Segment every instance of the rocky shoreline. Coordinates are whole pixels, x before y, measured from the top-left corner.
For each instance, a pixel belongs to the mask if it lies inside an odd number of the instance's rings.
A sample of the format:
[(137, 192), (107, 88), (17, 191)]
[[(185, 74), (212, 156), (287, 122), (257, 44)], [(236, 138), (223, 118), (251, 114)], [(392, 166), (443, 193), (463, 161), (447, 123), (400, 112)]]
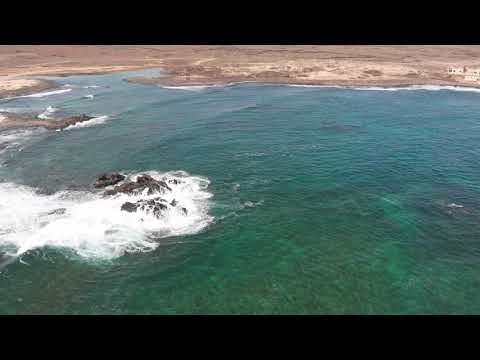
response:
[(83, 114), (60, 119), (40, 119), (34, 115), (23, 115), (7, 112), (0, 112), (0, 131), (6, 130), (30, 128), (40, 127), (52, 130), (60, 130), (72, 125), (93, 119), (94, 117)]
[[(444, 45), (440, 46), (422, 45), (334, 45), (200, 45), (196, 46), (148, 45), (127, 46), (5, 46), (0, 49), (0, 55), (4, 57), (0, 67), (0, 96), (6, 96), (1, 85), (9, 79), (45, 75), (66, 76), (76, 74), (96, 74), (137, 69), (160, 68), (166, 71), (165, 76), (150, 78), (140, 77), (125, 79), (130, 82), (165, 86), (219, 85), (247, 81), (267, 83), (339, 86), (379, 86), (383, 87), (417, 85), (437, 85), (475, 87), (480, 89), (480, 83), (449, 74), (446, 70), (452, 66), (480, 67), (480, 45)], [(8, 91), (9, 97), (35, 90), (31, 89)]]

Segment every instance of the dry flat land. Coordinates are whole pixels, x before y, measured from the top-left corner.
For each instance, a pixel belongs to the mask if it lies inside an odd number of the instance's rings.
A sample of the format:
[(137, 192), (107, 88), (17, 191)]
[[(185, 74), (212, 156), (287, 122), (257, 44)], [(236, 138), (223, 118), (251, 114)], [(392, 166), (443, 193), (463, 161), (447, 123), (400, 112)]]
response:
[(25, 79), (43, 75), (89, 74), (136, 69), (160, 67), (167, 71), (167, 76), (155, 78), (134, 78), (129, 81), (169, 85), (190, 85), (249, 81), (370, 86), (375, 85), (435, 84), (480, 86), (479, 83), (464, 81), (462, 77), (456, 78), (445, 73), (448, 66), (480, 66), (480, 46), (292, 46), (162, 46), (158, 45), (144, 46), (49, 46), (0, 46), (0, 97), (36, 91), (40, 88), (52, 87), (52, 83)]

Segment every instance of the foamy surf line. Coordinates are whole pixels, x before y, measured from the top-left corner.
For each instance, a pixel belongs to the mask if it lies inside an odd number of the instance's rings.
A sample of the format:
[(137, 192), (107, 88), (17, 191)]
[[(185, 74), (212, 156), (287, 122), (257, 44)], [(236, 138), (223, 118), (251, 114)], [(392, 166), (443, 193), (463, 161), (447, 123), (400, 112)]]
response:
[(160, 86), (161, 88), (175, 90), (195, 91), (200, 91), (208, 88), (221, 87), (221, 85), (193, 85), (191, 86)]
[(32, 139), (36, 138), (37, 135), (44, 133), (47, 131), (46, 129), (39, 128), (35, 129), (21, 129), (11, 130), (0, 133), (0, 153), (14, 148), (21, 152), (23, 145)]
[(285, 84), (291, 87), (316, 88), (334, 88), (367, 91), (413, 91), (423, 90), (428, 91), (440, 91), (444, 90), (448, 91), (471, 92), (480, 93), (480, 88), (468, 87), (460, 86), (438, 85), (414, 85), (399, 87), (392, 87), (370, 86), (352, 86), (330, 85), (296, 84)]
[[(182, 171), (162, 173), (151, 171), (141, 174), (147, 174), (158, 180), (169, 180), (176, 179), (182, 181), (174, 184), (170, 183), (171, 191), (161, 196), (169, 203), (174, 200), (189, 210), (185, 215), (179, 206), (168, 208), (162, 216), (158, 218), (145, 211), (130, 212), (122, 211), (120, 206), (127, 201), (132, 202), (142, 199), (149, 199), (157, 197), (158, 193), (150, 195), (120, 195), (105, 197), (99, 192), (64, 191), (50, 195), (38, 194), (35, 189), (12, 183), (0, 183), (0, 249), (7, 257), (18, 257), (30, 250), (47, 247), (69, 250), (84, 258), (113, 259), (128, 253), (153, 251), (159, 244), (159, 239), (172, 236), (187, 235), (198, 233), (213, 221), (213, 217), (208, 214), (212, 194), (208, 192), (209, 179), (199, 176), (194, 176)], [(126, 179), (135, 179), (140, 173), (128, 175)]]
[(62, 130), (69, 130), (89, 127), (97, 125), (104, 123), (111, 118), (107, 115), (101, 115), (103, 116), (98, 116), (91, 119), (87, 121), (77, 123), (69, 126)]
[(259, 82), (257, 81), (250, 80), (246, 81), (243, 81), (224, 83), (204, 85), (182, 85), (174, 86), (158, 85), (162, 88), (167, 89), (177, 90), (194, 91), (199, 91), (211, 88), (228, 88), (233, 87), (237, 85), (246, 84), (268, 85), (272, 85), (273, 84)]
[(51, 106), (48, 106), (45, 111), (37, 116), (38, 118), (43, 119), (49, 119), (53, 118), (49, 115), (51, 115), (59, 110), (58, 108), (55, 108)]
[(345, 89), (349, 87), (337, 85), (322, 85), (304, 84), (285, 84), (285, 85), (290, 87), (309, 88), (338, 88)]
[(72, 91), (71, 87), (66, 89), (63, 89), (52, 91), (43, 92), (26, 95), (15, 97), (16, 98), (36, 98), (54, 95), (65, 93)]

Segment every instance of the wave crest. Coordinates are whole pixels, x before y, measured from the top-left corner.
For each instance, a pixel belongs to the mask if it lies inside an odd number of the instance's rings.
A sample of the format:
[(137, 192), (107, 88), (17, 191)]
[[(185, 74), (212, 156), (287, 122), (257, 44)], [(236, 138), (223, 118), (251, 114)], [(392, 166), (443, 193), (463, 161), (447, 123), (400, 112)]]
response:
[(96, 117), (95, 117), (87, 121), (79, 122), (75, 124), (69, 126), (64, 129), (65, 130), (70, 130), (74, 129), (81, 128), (89, 127), (104, 123), (105, 122), (110, 118), (108, 115), (104, 115)]
[(414, 85), (393, 87), (371, 86), (352, 86), (330, 85), (297, 84), (287, 84), (287, 86), (293, 87), (316, 88), (332, 88), (347, 89), (365, 91), (416, 91), (420, 90), (433, 91), (439, 91), (443, 90), (465, 92), (473, 92), (480, 93), (480, 88), (460, 86), (442, 85)]

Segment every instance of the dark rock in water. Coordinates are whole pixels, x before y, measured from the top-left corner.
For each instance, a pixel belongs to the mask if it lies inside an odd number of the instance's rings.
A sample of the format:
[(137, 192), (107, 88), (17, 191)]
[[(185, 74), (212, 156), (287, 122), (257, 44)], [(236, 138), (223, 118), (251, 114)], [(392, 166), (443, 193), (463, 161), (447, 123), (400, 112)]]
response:
[(100, 188), (117, 184), (125, 179), (125, 176), (118, 173), (112, 173), (110, 174), (107, 173), (100, 175), (97, 179), (94, 185), (95, 188)]
[(140, 184), (144, 184), (151, 183), (156, 181), (155, 179), (148, 175), (140, 175), (139, 177), (138, 175), (136, 182)]
[(92, 116), (88, 116), (84, 114), (82, 114), (82, 115), (70, 117), (70, 118), (63, 119), (59, 125), (55, 128), (64, 128), (74, 124), (87, 121), (93, 119), (93, 117)]
[(181, 209), (184, 214), (184, 215), (188, 215), (188, 212), (186, 208), (182, 207)]
[(171, 191), (171, 188), (163, 181), (158, 181), (154, 179), (148, 175), (142, 175), (137, 178), (136, 182), (128, 182), (118, 186), (111, 190), (108, 190), (103, 194), (108, 195), (114, 195), (118, 193), (133, 194), (138, 194), (142, 193), (145, 189), (149, 189), (147, 191), (148, 196), (157, 192), (164, 193), (166, 190)]
[(440, 201), (435, 201), (435, 207), (442, 212), (451, 216), (462, 215), (472, 215), (474, 214), (474, 210), (467, 207), (461, 204), (457, 204), (453, 202), (449, 202), (445, 200), (438, 200)]
[(170, 184), (174, 184), (177, 185), (182, 183), (183, 182), (177, 179), (172, 179), (168, 180), (169, 185)]
[(47, 215), (54, 215), (52, 214), (60, 215), (65, 214), (66, 210), (66, 208), (60, 208), (53, 210), (47, 213)]
[(132, 212), (136, 212), (138, 205), (130, 202), (126, 202), (121, 206), (121, 210), (123, 211)]
[(2, 114), (8, 116), (8, 121), (3, 124), (2, 123), (2, 127), (10, 129), (19, 128), (42, 127), (53, 130), (59, 130), (75, 124), (83, 122), (88, 121), (95, 117), (89, 116), (84, 114), (61, 119), (40, 119), (35, 116), (29, 115), (21, 115), (10, 113), (3, 112)]
[(159, 217), (163, 211), (167, 209), (168, 205), (162, 204), (167, 202), (167, 201), (159, 197), (147, 200), (140, 200), (135, 203), (127, 202), (122, 205), (121, 209), (122, 211), (135, 212), (138, 210), (146, 211), (152, 213), (154, 216)]
[(158, 199), (145, 200), (141, 201), (140, 208), (142, 210), (148, 210), (153, 211), (154, 215), (159, 215), (160, 211), (165, 210), (169, 207), (165, 204), (161, 204), (163, 199), (160, 199), (156, 198)]
[(170, 192), (171, 190), (171, 188), (163, 181), (158, 181), (159, 184), (163, 187), (169, 190)]

